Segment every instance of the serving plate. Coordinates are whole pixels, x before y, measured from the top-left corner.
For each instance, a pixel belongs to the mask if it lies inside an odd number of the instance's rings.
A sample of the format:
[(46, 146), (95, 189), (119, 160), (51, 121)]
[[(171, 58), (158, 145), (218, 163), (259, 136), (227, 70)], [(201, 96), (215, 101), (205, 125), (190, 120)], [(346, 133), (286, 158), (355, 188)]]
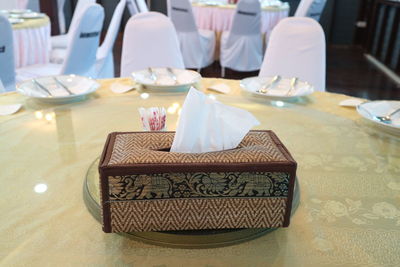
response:
[[(58, 104), (83, 100), (87, 95), (96, 91), (100, 85), (93, 79), (85, 77), (73, 75), (62, 75), (58, 76), (50, 76), (37, 78), (35, 84), (34, 80), (30, 80), (17, 84), (17, 91), (21, 94), (43, 102)], [(51, 95), (46, 91), (47, 88)], [(68, 88), (66, 90), (63, 85)], [(68, 90), (72, 93), (70, 94), (67, 90)]]
[(357, 111), (360, 116), (365, 120), (371, 124), (386, 132), (398, 135), (400, 134), (400, 112), (399, 112), (391, 117), (391, 121), (385, 122), (379, 120), (376, 116), (385, 116), (398, 109), (400, 109), (400, 101), (371, 101), (369, 102), (365, 102), (357, 106)]
[(291, 91), (291, 85), (290, 87), (291, 79), (289, 78), (283, 78), (276, 84), (272, 88), (268, 88), (265, 93), (258, 92), (264, 85), (268, 84), (272, 81), (273, 77), (252, 77), (241, 80), (240, 85), (243, 91), (258, 96), (264, 97), (273, 100), (292, 100), (301, 97), (308, 96), (314, 92), (313, 86), (306, 82), (302, 81), (298, 81), (295, 87)]
[[(146, 89), (163, 92), (183, 91), (187, 90), (201, 80), (201, 75), (197, 72), (189, 70), (181, 69), (177, 69), (173, 68), (172, 73), (168, 72), (166, 68), (152, 68), (151, 71), (147, 69), (142, 70), (132, 73), (132, 76), (136, 83), (140, 84)], [(174, 80), (174, 76), (176, 77), (176, 81)]]

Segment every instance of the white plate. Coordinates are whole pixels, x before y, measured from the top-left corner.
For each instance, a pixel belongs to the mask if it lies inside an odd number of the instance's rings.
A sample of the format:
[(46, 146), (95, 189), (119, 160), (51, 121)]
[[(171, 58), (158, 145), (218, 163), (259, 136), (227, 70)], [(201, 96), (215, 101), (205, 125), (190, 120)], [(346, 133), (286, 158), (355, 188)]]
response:
[(28, 9), (14, 9), (7, 11), (10, 13), (17, 14), (28, 13), (33, 11), (29, 9)]
[(155, 81), (151, 78), (151, 74), (147, 69), (134, 72), (132, 74), (133, 79), (138, 83), (142, 85), (147, 89), (158, 91), (178, 91), (187, 90), (196, 83), (200, 81), (201, 75), (197, 72), (189, 70), (181, 69), (172, 69), (177, 79), (178, 84), (176, 84), (171, 74), (169, 74), (165, 68), (152, 68), (152, 69), (158, 79)]
[(376, 126), (386, 131), (397, 134), (400, 134), (400, 112), (392, 116), (392, 121), (385, 123), (378, 120), (373, 117), (376, 116), (385, 116), (389, 114), (400, 107), (400, 101), (372, 101), (370, 102), (366, 102), (361, 104), (357, 106), (357, 111), (363, 118), (372, 123)]
[(20, 15), (21, 18), (26, 19), (37, 19), (42, 18), (46, 15), (42, 13), (30, 12), (28, 13), (24, 13)]
[(295, 90), (292, 90), (289, 95), (290, 85), (291, 78), (282, 78), (272, 89), (268, 89), (266, 94), (257, 92), (262, 88), (262, 86), (269, 83), (272, 79), (272, 77), (252, 77), (241, 80), (240, 85), (243, 90), (250, 93), (258, 96), (262, 96), (270, 99), (277, 100), (289, 100), (309, 95), (313, 93), (315, 88), (306, 82), (298, 81), (295, 87)]
[(11, 18), (13, 17), (9, 18), (8, 19), (11, 24), (16, 24), (23, 23), (24, 21), (24, 19), (16, 18)]
[[(35, 80), (48, 89), (47, 90), (51, 92), (52, 96), (50, 96), (43, 90), (32, 81), (34, 80), (29, 80), (21, 83), (17, 85), (17, 91), (21, 94), (35, 99), (43, 102), (57, 104), (77, 101), (82, 100), (86, 97), (85, 96), (96, 91), (100, 85), (94, 80), (90, 78), (80, 76), (72, 75), (64, 75), (60, 76), (55, 76), (41, 77)], [(71, 95), (60, 85), (55, 81), (54, 77), (55, 77), (70, 90), (73, 94)]]

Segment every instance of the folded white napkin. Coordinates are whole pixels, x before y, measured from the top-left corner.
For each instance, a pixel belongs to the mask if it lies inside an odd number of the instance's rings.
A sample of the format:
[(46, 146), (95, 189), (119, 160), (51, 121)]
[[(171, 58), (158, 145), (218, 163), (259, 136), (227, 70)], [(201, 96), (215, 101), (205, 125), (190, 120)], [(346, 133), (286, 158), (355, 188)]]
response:
[(117, 94), (120, 94), (125, 93), (134, 89), (135, 89), (135, 87), (131, 85), (127, 85), (122, 83), (116, 82), (115, 82), (111, 84), (110, 89), (113, 92)]
[(15, 104), (11, 105), (0, 105), (0, 115), (4, 116), (13, 114), (17, 112), (22, 106), (21, 104)]
[(349, 99), (342, 100), (339, 104), (340, 106), (347, 107), (355, 107), (364, 102), (366, 100), (357, 99), (353, 98), (349, 98)]
[(215, 91), (221, 93), (228, 94), (231, 90), (231, 88), (227, 85), (223, 83), (220, 83), (212, 85), (207, 88), (209, 90)]
[(260, 123), (252, 114), (245, 110), (225, 105), (209, 97), (203, 93), (197, 90), (192, 87), (187, 96), (183, 105), (176, 132), (170, 152), (193, 153), (200, 153), (225, 150), (236, 148), (252, 127)]

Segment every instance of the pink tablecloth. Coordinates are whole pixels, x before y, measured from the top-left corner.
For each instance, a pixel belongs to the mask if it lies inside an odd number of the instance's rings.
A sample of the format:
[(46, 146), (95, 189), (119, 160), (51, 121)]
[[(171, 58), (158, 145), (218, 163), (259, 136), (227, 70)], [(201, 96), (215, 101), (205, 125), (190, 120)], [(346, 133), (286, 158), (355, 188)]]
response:
[(27, 25), (27, 27), (13, 28), (14, 45), (15, 67), (19, 68), (34, 64), (44, 64), (49, 62), (49, 56), (51, 47), (50, 34), (50, 23), (47, 24), (39, 26), (40, 27)]
[[(200, 6), (194, 5), (192, 6), (197, 25), (201, 29), (212, 30), (218, 32), (226, 31), (230, 30), (232, 24), (233, 16), (235, 12), (235, 8), (230, 8), (211, 6)], [(289, 9), (275, 10), (262, 10), (262, 33), (266, 33), (269, 35), (274, 26), (282, 19), (288, 16)]]

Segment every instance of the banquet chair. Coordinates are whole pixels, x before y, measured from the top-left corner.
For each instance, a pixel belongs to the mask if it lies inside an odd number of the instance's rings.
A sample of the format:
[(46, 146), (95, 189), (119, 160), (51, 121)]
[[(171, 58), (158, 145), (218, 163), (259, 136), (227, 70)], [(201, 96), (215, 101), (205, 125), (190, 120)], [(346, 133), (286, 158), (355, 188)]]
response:
[[(113, 78), (114, 76), (113, 48), (118, 32), (121, 22), (122, 17), (126, 3), (126, 0), (120, 0), (114, 11), (113, 16), (110, 23), (104, 40), (101, 45), (97, 50), (96, 61), (97, 78)], [(60, 64), (65, 60), (67, 49), (60, 48), (51, 50), (50, 62)]]
[(12, 27), (8, 19), (4, 16), (0, 15), (0, 78), (6, 91), (15, 91), (15, 69), (13, 39)]
[(64, 11), (65, 1), (67, 0), (57, 0), (58, 12), (58, 17), (59, 29), (61, 34), (65, 34), (66, 30), (65, 17)]
[(127, 0), (127, 6), (129, 11), (131, 15), (132, 16), (138, 13), (142, 13), (149, 12), (148, 7), (144, 0)]
[(127, 22), (124, 33), (121, 60), (121, 77), (129, 77), (133, 71), (145, 69), (149, 67), (167, 67), (184, 69), (184, 65), (183, 58), (179, 46), (178, 38), (173, 24), (169, 18), (162, 14), (157, 12), (148, 12), (134, 15)]
[(320, 24), (311, 18), (301, 17), (290, 17), (280, 21), (277, 26), (273, 29), (261, 69), (259, 73), (259, 77), (271, 77), (277, 75), (288, 78), (296, 77), (313, 85), (316, 91), (325, 91), (325, 81), (326, 61), (325, 57), (326, 49), (325, 38), (324, 33)]
[(104, 18), (104, 10), (99, 4), (92, 4), (85, 7), (83, 11), (80, 14), (79, 23), (75, 25), (71, 31), (66, 56), (63, 64), (56, 64), (52, 63), (32, 65), (22, 68), (17, 69), (17, 81), (20, 81), (41, 76), (69, 74), (73, 74), (92, 77), (96, 78), (96, 70), (95, 66), (96, 60), (96, 54)]
[(223, 32), (221, 38), (221, 49), (220, 53), (221, 73), (223, 78), (225, 75), (225, 68), (229, 68), (238, 71), (254, 71), (259, 69), (262, 63), (263, 49), (263, 44), (261, 30), (261, 8), (259, 0), (240, 0), (238, 4), (233, 18), (232, 27), (229, 32)]
[(301, 1), (295, 12), (294, 16), (297, 17), (309, 17), (314, 19), (318, 22), (325, 6), (326, 2), (326, 0), (301, 0)]
[(188, 0), (170, 0), (170, 7), (169, 15), (174, 25), (177, 32), (184, 61), (185, 68), (197, 69), (200, 73), (200, 69), (213, 63), (214, 59), (215, 43), (215, 32), (208, 30), (199, 30), (196, 25), (190, 1)]
[(88, 5), (96, 3), (96, 0), (78, 0), (70, 25), (69, 31), (65, 34), (53, 36), (51, 38), (51, 45), (53, 49), (56, 48), (67, 48), (67, 47), (69, 40), (67, 39), (71, 38), (70, 31), (73, 28), (75, 28), (75, 25), (79, 23), (80, 14), (85, 8)]
[(118, 34), (123, 14), (126, 4), (126, 0), (120, 0), (120, 1), (115, 9), (104, 40), (97, 52), (96, 59), (97, 78), (113, 78), (114, 76), (113, 47)]

